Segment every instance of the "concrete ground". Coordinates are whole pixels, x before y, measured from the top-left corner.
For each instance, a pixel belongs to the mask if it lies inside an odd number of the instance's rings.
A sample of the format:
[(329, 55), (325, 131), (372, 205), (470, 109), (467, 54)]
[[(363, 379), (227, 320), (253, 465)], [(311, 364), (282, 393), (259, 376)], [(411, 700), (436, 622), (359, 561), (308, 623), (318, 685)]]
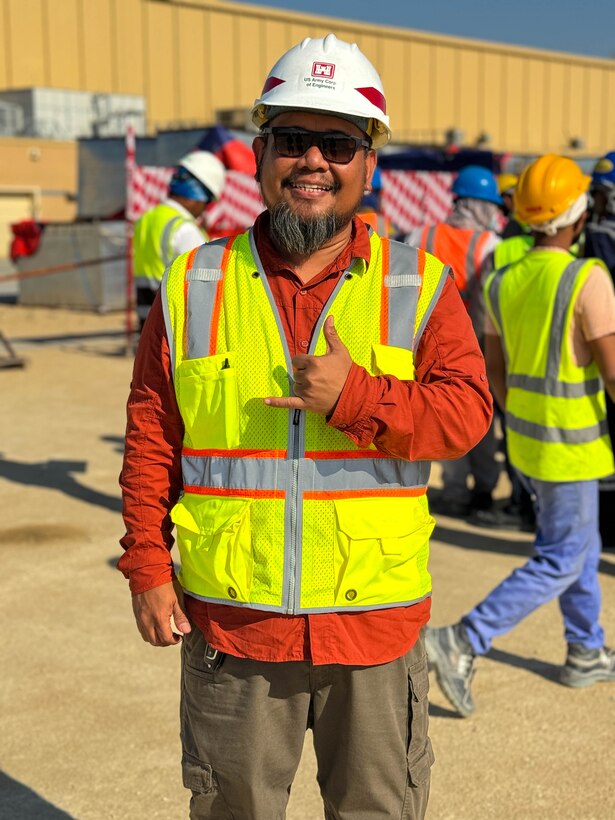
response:
[[(0, 490), (2, 501), (0, 598), (4, 627), (0, 697), (0, 817), (9, 820), (175, 820), (188, 815), (180, 776), (178, 729), (178, 651), (151, 648), (142, 642), (134, 626), (126, 583), (114, 568), (122, 527), (117, 479), (120, 468), (125, 405), (132, 363), (124, 354), (123, 317), (16, 306), (0, 298), (0, 327), (26, 361), (25, 368), (0, 369)], [(479, 662), (474, 688), (478, 709), (474, 717), (462, 721), (452, 713), (433, 681), (431, 733), (437, 758), (433, 773), (429, 820), (609, 820), (615, 816), (613, 785), (615, 729), (615, 683), (572, 692), (554, 680), (565, 651), (556, 603), (538, 610)], [(434, 580), (433, 624), (442, 624), (458, 618), (529, 553), (531, 540), (527, 535), (479, 530), (442, 516), (433, 541), (431, 568)], [(291, 797), (288, 820), (316, 820), (322, 816), (309, 737)], [(604, 552), (601, 564), (605, 629), (615, 641), (615, 552)]]

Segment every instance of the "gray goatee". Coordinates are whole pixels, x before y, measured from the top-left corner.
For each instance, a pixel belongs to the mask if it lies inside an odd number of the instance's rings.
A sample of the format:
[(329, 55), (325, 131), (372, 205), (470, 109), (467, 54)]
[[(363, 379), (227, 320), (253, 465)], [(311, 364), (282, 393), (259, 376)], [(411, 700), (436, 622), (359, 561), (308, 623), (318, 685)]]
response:
[(352, 218), (357, 211), (337, 215), (333, 210), (307, 218), (303, 217), (292, 210), (286, 202), (280, 202), (270, 210), (270, 232), (275, 242), (282, 251), (290, 255), (306, 256), (320, 249), (342, 229)]

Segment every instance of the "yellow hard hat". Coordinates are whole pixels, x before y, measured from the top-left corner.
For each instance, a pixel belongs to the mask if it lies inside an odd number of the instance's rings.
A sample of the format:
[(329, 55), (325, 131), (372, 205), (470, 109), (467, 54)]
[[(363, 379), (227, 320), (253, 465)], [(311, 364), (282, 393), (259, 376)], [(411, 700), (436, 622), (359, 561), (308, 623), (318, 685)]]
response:
[(503, 173), (497, 176), (498, 189), (500, 194), (512, 193), (518, 181), (518, 175), (507, 173)]
[(569, 158), (554, 154), (546, 154), (533, 161), (521, 174), (514, 193), (514, 212), (518, 220), (531, 225), (550, 221), (566, 211), (581, 195), (587, 191), (592, 179), (583, 173), (577, 163)]

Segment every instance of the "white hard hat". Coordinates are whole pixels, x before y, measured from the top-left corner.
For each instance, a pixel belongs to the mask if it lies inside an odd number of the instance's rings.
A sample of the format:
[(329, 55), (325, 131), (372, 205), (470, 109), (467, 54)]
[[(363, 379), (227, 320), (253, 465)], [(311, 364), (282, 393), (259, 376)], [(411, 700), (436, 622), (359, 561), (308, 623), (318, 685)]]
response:
[(225, 166), (215, 155), (207, 151), (195, 151), (186, 155), (179, 161), (178, 165), (188, 171), (207, 188), (217, 200), (220, 196), (224, 185), (225, 175)]
[(260, 97), (256, 99), (251, 113), (254, 124), (260, 128), (277, 114), (287, 110), (309, 110), (321, 113), (329, 113), (354, 122), (372, 138), (372, 145), (376, 148), (385, 145), (391, 137), (383, 87), (378, 73), (355, 43), (351, 44), (337, 39), (333, 33), (317, 39), (307, 38), (284, 54), (270, 71)]

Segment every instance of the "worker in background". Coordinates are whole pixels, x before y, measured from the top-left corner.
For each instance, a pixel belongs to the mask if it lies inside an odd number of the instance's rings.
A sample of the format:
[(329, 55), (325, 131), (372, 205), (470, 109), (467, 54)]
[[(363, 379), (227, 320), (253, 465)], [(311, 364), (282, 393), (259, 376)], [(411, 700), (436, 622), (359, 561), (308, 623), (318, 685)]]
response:
[(371, 226), (378, 235), (391, 238), (399, 232), (389, 217), (383, 213), (381, 200), (382, 196), (382, 176), (379, 168), (376, 165), (370, 187), (363, 197), (359, 211), (359, 216), (367, 225)]
[(207, 236), (197, 221), (203, 214), (208, 204), (220, 197), (224, 185), (225, 169), (221, 161), (208, 151), (195, 151), (182, 158), (170, 181), (167, 198), (144, 214), (134, 225), (133, 250), (137, 312), (141, 330), (159, 287), (164, 271), (177, 256), (207, 241)]
[[(482, 346), (485, 309), (482, 289), (485, 279), (494, 269), (494, 251), (500, 241), (494, 230), (502, 203), (495, 177), (488, 169), (478, 166), (467, 166), (459, 172), (452, 186), (454, 199), (452, 211), (444, 223), (415, 228), (403, 238), (404, 242), (432, 253), (453, 269), (456, 284), (471, 318), (477, 336)], [(431, 501), (433, 511), (456, 517), (474, 516), (479, 510), (482, 515), (481, 524), (498, 523), (499, 511), (495, 507), (492, 495), (501, 471), (501, 465), (497, 458), (499, 443), (492, 424), (485, 436), (470, 452), (460, 458), (442, 462), (442, 493)], [(473, 488), (468, 485), (473, 476)]]
[(505, 408), (510, 458), (536, 499), (537, 531), (531, 556), (456, 624), (427, 631), (428, 656), (444, 695), (461, 715), (467, 716), (475, 709), (471, 689), (475, 657), (489, 652), (493, 638), (506, 633), (541, 605), (557, 598), (564, 623), (564, 636), (568, 646), (560, 682), (579, 689), (600, 681), (615, 681), (615, 651), (605, 646), (603, 629), (600, 623), (601, 595), (598, 574), (601, 546), (598, 524), (598, 479), (613, 472), (613, 456), (606, 426), (603, 382), (611, 397), (615, 397), (615, 292), (606, 267), (599, 259), (578, 260), (568, 251), (583, 229), (587, 212), (587, 191), (590, 180), (573, 160), (552, 154), (538, 158), (522, 172), (515, 195), (515, 214), (532, 227), (536, 246), (520, 261), (490, 276), (485, 288), (489, 316), (486, 325), (486, 355), (488, 375), (497, 400)]
[[(615, 282), (615, 150), (600, 158), (594, 168), (592, 176), (591, 193), (593, 202), (591, 219), (586, 223), (584, 257), (596, 257), (602, 260), (609, 269), (612, 278)], [(615, 489), (615, 475), (600, 481), (600, 490), (601, 534), (604, 546), (611, 548), (615, 547)], [(615, 451), (615, 404), (607, 394), (607, 416), (612, 447)]]
[[(159, 647), (182, 643), (182, 735), (184, 784), (192, 791), (191, 818), (282, 819), (308, 728), (312, 729), (325, 815), (338, 818), (424, 818), (433, 755), (428, 735), (427, 666), (422, 633), (430, 612), (429, 537), (433, 527), (426, 496), (430, 459), (462, 455), (483, 436), (491, 420), (491, 403), (480, 349), (448, 268), (432, 256), (376, 235), (356, 215), (376, 164), (376, 151), (391, 139), (384, 90), (376, 70), (356, 46), (329, 36), (304, 40), (277, 60), (252, 110), (257, 177), (266, 208), (250, 230), (228, 242), (215, 241), (178, 258), (167, 272), (140, 340), (134, 368), (122, 479), (126, 532), (119, 567), (129, 579), (137, 625), (144, 640)], [(175, 523), (182, 570), (176, 580), (170, 554)]]

